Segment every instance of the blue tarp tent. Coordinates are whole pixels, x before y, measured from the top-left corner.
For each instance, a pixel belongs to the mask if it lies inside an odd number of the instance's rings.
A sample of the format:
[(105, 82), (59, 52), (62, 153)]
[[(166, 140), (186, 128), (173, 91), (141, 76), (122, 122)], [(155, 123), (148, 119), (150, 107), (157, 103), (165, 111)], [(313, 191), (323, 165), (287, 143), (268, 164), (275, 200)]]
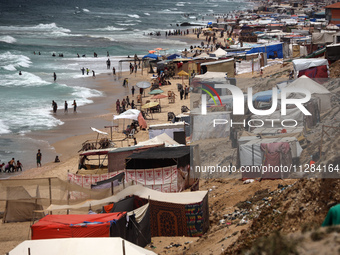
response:
[(145, 55), (142, 59), (148, 58), (157, 59), (158, 59), (158, 55), (154, 54), (149, 54)]
[(166, 58), (169, 60), (181, 57), (179, 54), (173, 54), (169, 56)]
[(279, 58), (283, 58), (283, 43), (279, 43), (279, 44), (270, 45), (257, 47), (250, 49), (252, 50), (247, 51), (247, 54), (257, 53), (262, 52), (266, 52), (267, 54), (267, 58), (272, 58), (270, 59)]

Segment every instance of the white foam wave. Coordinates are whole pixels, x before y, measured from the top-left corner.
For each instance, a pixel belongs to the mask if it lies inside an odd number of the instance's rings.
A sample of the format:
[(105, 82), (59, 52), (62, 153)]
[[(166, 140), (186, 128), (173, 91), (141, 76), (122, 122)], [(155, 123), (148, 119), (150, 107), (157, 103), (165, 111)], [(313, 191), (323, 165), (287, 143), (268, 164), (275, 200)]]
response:
[(49, 84), (49, 83), (41, 79), (40, 77), (28, 72), (22, 72), (22, 75), (17, 74), (19, 73), (0, 75), (0, 78), (1, 82), (0, 86), (10, 87), (17, 86), (25, 86), (23, 87), (32, 86), (40, 86)]
[(24, 67), (26, 68), (30, 66), (32, 62), (31, 61), (29, 57), (22, 55), (17, 55), (8, 51), (0, 55), (0, 68), (11, 71), (15, 71), (17, 67)]
[(129, 23), (117, 23), (118, 25), (125, 26), (133, 26), (137, 24)]
[(83, 10), (82, 8), (83, 12), (88, 12), (86, 13), (91, 12), (89, 10), (84, 8)]
[(103, 93), (97, 90), (88, 88), (75, 86), (74, 88), (73, 86), (74, 92), (71, 94), (77, 98), (77, 105), (80, 106), (92, 103), (94, 102), (90, 99), (88, 98), (99, 97), (103, 96)]
[(112, 26), (108, 26), (104, 28), (94, 29), (92, 30), (96, 30), (109, 31), (119, 31), (126, 30), (126, 28), (119, 28)]
[(143, 13), (147, 16), (150, 16), (150, 14), (148, 13)]
[(51, 23), (49, 24), (41, 24), (34, 26), (0, 26), (0, 30), (5, 31), (38, 31), (51, 32), (56, 31), (63, 32), (67, 33), (72, 31), (71, 30), (61, 27), (59, 27), (55, 24), (57, 23)]
[(184, 2), (179, 2), (175, 5), (178, 6), (184, 6)]
[(128, 14), (129, 17), (134, 18), (138, 18), (136, 19), (140, 18), (140, 16), (136, 14)]
[(11, 44), (16, 42), (17, 41), (14, 37), (10, 36), (0, 36), (0, 41), (2, 42), (9, 43)]
[(6, 134), (12, 132), (8, 129), (10, 128), (6, 125), (5, 125), (4, 121), (0, 119), (0, 134)]

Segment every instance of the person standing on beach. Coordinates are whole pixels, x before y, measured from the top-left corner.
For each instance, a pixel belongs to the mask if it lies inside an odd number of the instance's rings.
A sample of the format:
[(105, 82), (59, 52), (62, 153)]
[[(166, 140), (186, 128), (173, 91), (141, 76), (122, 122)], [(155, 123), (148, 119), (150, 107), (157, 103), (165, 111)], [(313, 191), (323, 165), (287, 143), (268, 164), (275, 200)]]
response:
[(116, 75), (116, 71), (114, 66), (112, 69), (113, 73), (113, 75)]
[(73, 105), (72, 103), (74, 110), (75, 113), (77, 108), (76, 100), (74, 100)]
[(136, 62), (134, 66), (135, 73), (137, 73), (137, 67), (138, 67)]
[(128, 96), (126, 98), (126, 107), (127, 109), (130, 104), (130, 100)]
[(84, 67), (80, 70), (82, 71), (82, 75), (86, 74), (85, 73), (85, 68)]
[(40, 151), (40, 149), (38, 149), (38, 153), (36, 155), (37, 167), (39, 167), (40, 166), (41, 168), (41, 163), (42, 155)]
[(93, 77), (97, 77), (95, 75), (95, 71), (93, 70), (92, 69)]
[(132, 95), (133, 98), (134, 96), (135, 89), (133, 85), (131, 89)]
[(53, 112), (56, 113), (57, 111), (57, 103), (53, 100), (52, 99), (52, 104)]
[(19, 171), (19, 168), (22, 172), (22, 167), (23, 167), (22, 163), (18, 160), (17, 159), (16, 170), (17, 171)]
[(107, 61), (107, 69), (110, 69), (110, 65), (111, 63), (109, 58)]
[(180, 99), (183, 100), (184, 91), (183, 87), (181, 87), (180, 94)]
[(64, 111), (65, 113), (68, 112), (68, 105), (67, 101), (65, 101), (64, 106)]
[(116, 109), (117, 113), (121, 114), (120, 113), (120, 103), (119, 99), (117, 99), (116, 104)]
[(86, 68), (87, 75), (89, 75), (90, 70), (88, 69), (90, 68)]
[(134, 101), (135, 100), (132, 100), (131, 105), (131, 109), (134, 109), (135, 104)]
[(53, 76), (54, 80), (55, 82), (57, 78), (57, 77), (56, 73), (54, 72)]

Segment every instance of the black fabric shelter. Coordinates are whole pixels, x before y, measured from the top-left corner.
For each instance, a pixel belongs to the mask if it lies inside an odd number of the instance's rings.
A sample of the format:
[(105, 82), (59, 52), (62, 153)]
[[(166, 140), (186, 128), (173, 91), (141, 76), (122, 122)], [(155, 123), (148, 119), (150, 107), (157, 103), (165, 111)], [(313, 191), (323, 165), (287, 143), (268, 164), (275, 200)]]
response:
[(157, 147), (155, 148), (151, 148), (146, 151), (131, 154), (130, 156), (126, 158), (126, 169), (145, 169), (165, 167), (175, 165), (179, 167), (184, 167), (190, 164), (190, 146), (180, 146), (176, 147), (167, 147), (161, 148)]

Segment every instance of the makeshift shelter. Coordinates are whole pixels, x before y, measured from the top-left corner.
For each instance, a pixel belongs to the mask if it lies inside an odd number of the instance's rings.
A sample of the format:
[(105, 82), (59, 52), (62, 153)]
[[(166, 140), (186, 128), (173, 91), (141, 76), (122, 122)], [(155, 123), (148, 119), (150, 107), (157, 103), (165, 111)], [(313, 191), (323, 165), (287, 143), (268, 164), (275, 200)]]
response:
[(298, 77), (305, 75), (310, 78), (328, 78), (328, 71), (329, 67), (327, 59), (315, 59), (309, 58), (311, 59), (296, 59), (292, 61), (293, 63), (295, 74)]
[(36, 210), (43, 210), (42, 205), (37, 201), (40, 201), (39, 187), (36, 188), (36, 196), (31, 196), (25, 188), (21, 186), (17, 186), (15, 187), (6, 187), (7, 195), (6, 204), (3, 219), (3, 223), (13, 222), (17, 222), (30, 221), (34, 218), (38, 219), (44, 216), (41, 212), (36, 214), (33, 212)]
[(221, 48), (218, 48), (218, 49), (210, 54), (209, 54), (210, 56), (219, 58), (226, 57), (227, 52)]
[[(328, 60), (332, 63), (340, 59), (340, 43), (336, 44), (326, 46), (327, 57), (327, 61)], [(338, 35), (339, 37), (340, 39), (340, 35)]]
[(287, 166), (289, 167), (295, 164), (298, 164), (302, 149), (299, 143), (295, 137), (271, 138), (261, 139), (257, 137), (248, 136), (243, 138), (241, 143), (239, 143), (238, 158), (241, 168), (246, 169), (250, 166), (257, 166), (257, 172), (254, 167), (252, 171), (246, 171), (242, 172), (242, 178), (268, 178), (272, 179), (279, 178), (286, 178), (290, 174), (287, 170), (287, 176), (282, 175), (284, 171), (261, 171), (261, 168), (270, 166), (274, 167)]
[(185, 132), (185, 127), (186, 123), (184, 122), (175, 122), (177, 123), (162, 124), (150, 125), (149, 130), (149, 139), (151, 139), (163, 133), (166, 133), (170, 138), (174, 139), (174, 133), (177, 132)]
[[(231, 78), (235, 77), (235, 62), (234, 58), (230, 58), (232, 59), (228, 59), (216, 61), (201, 63), (201, 73), (205, 73), (208, 71), (211, 72), (219, 72), (228, 73), (228, 77)], [(202, 72), (202, 69), (206, 71), (204, 71)]]
[[(304, 75), (302, 76), (286, 86), (286, 88), (290, 88), (303, 89), (307, 90), (311, 93), (313, 98), (314, 97), (319, 98), (320, 102), (319, 104), (320, 108), (320, 112), (324, 112), (331, 108), (331, 92), (323, 86), (320, 84)], [(306, 96), (304, 94), (294, 93), (289, 94), (291, 95), (287, 95), (287, 98), (302, 98)]]
[(166, 133), (163, 133), (159, 135), (154, 137), (154, 138), (141, 142), (138, 143), (137, 146), (154, 145), (164, 144), (164, 145), (168, 147), (169, 146), (177, 146), (180, 144), (174, 140), (167, 135)]
[(156, 59), (157, 60), (158, 59), (158, 55), (154, 54), (150, 54), (152, 53), (148, 54), (142, 57), (142, 59), (150, 58), (151, 59)]
[(162, 144), (157, 144), (159, 145), (141, 146), (134, 146), (118, 148), (110, 153), (108, 155), (108, 172), (115, 172), (123, 170), (125, 170), (125, 158), (129, 156), (135, 152), (137, 152), (149, 149), (153, 147), (164, 147), (164, 145)]
[(267, 58), (275, 59), (276, 58), (283, 58), (283, 43), (279, 43), (275, 44), (269, 44), (264, 46), (256, 47), (252, 48), (251, 50), (247, 51), (247, 54), (258, 53), (260, 52), (267, 53)]
[(31, 226), (32, 234), (32, 240), (43, 239), (63, 238), (84, 237), (119, 237), (126, 238), (126, 212), (119, 212), (121, 213), (99, 214), (66, 215), (47, 215)]
[(134, 204), (143, 204), (149, 202), (150, 212), (150, 218), (151, 236), (189, 236), (196, 237), (201, 236), (209, 229), (209, 224), (208, 191), (200, 191), (177, 193), (164, 193), (144, 187), (140, 185), (134, 185), (128, 187), (115, 195), (99, 200), (91, 200), (75, 205), (51, 205), (45, 210), (52, 211), (57, 210), (76, 209), (92, 207), (118, 202), (127, 197), (135, 197)]
[(179, 192), (184, 190), (192, 185), (195, 177), (190, 175), (190, 146), (180, 146), (178, 147), (165, 147), (163, 148), (157, 147), (138, 153), (134, 153), (126, 158), (126, 181), (128, 182), (133, 181), (138, 184), (146, 186), (150, 188), (164, 192)]
[(136, 121), (138, 120), (139, 125), (141, 129), (145, 129), (147, 128), (147, 124), (140, 111), (136, 109), (129, 109), (119, 115), (114, 115), (113, 119), (115, 120), (120, 119), (124, 119), (136, 120)]
[(30, 253), (36, 255), (58, 255), (62, 254), (69, 255), (84, 255), (105, 254), (128, 255), (157, 255), (153, 252), (138, 246), (130, 242), (118, 237), (113, 238), (111, 237), (109, 238), (65, 238), (57, 239), (35, 240), (27, 240), (21, 243), (9, 252), (9, 255), (26, 255)]
[[(192, 136), (191, 140), (194, 141), (217, 138), (228, 138), (230, 134), (230, 121), (232, 114), (231, 112), (220, 111), (222, 112), (210, 112), (206, 115), (198, 114), (191, 114), (191, 136)], [(214, 120), (216, 119), (222, 120), (223, 124), (215, 125), (214, 127)]]

